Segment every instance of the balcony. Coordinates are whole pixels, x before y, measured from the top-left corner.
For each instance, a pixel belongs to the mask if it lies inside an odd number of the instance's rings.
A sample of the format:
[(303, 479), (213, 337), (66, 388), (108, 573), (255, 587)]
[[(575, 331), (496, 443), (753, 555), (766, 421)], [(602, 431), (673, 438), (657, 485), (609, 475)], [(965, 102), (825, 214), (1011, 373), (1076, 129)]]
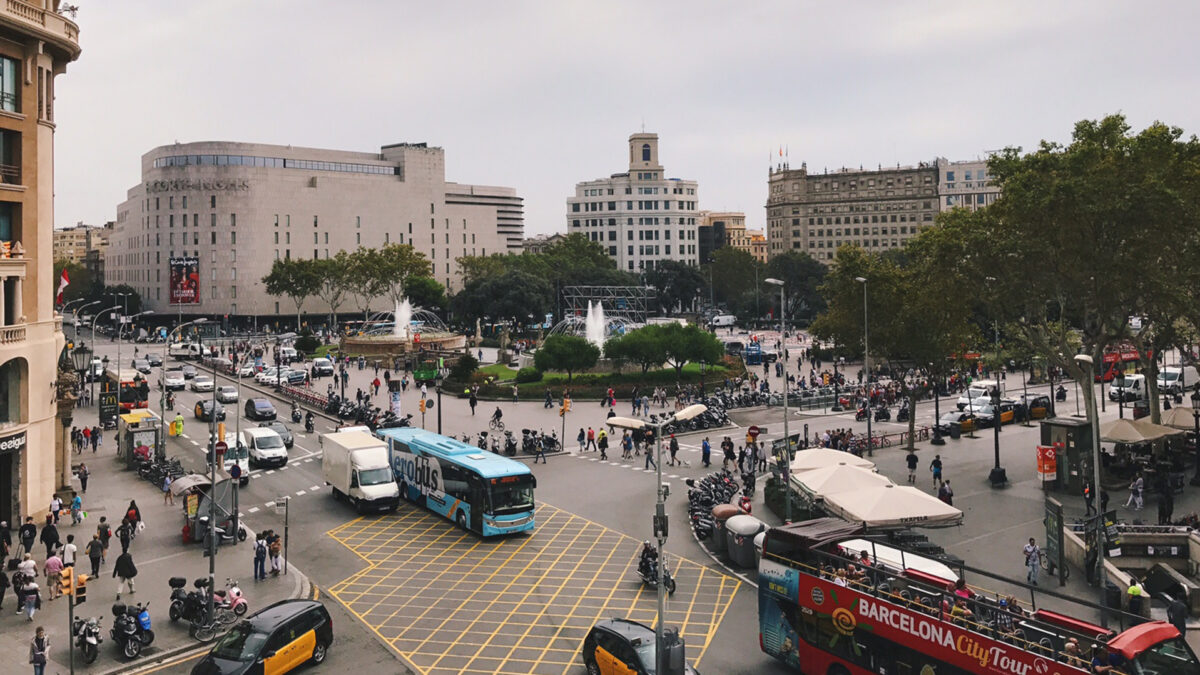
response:
[(20, 31), (45, 40), (65, 52), (67, 60), (75, 60), (80, 55), (78, 24), (56, 11), (60, 4), (57, 0), (6, 0), (0, 7), (0, 22)]
[(17, 326), (0, 328), (0, 344), (10, 344), (26, 340), (26, 326)]
[(0, 184), (17, 186), (21, 185), (21, 167), (18, 165), (0, 164)]

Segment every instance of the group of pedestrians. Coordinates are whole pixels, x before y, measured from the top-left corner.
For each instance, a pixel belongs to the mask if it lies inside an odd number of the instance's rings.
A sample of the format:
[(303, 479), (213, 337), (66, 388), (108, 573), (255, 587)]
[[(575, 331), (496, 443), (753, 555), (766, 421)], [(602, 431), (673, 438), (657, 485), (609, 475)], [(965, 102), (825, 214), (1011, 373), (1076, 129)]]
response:
[(257, 535), (253, 551), (253, 562), (254, 580), (259, 581), (267, 579), (268, 575), (266, 564), (269, 559), (271, 565), (270, 576), (277, 577), (282, 568), (282, 538), (272, 530), (265, 530)]
[(86, 427), (73, 427), (70, 435), (72, 447), (75, 454), (81, 454), (90, 446), (92, 453), (95, 454), (102, 445), (102, 431), (98, 426)]

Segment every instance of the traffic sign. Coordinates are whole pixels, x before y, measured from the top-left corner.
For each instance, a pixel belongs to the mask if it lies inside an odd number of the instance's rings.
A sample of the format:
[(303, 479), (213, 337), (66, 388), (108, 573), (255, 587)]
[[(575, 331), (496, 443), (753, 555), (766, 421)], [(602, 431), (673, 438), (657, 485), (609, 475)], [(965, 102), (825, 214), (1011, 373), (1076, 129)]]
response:
[(233, 464), (230, 468), (229, 472), (231, 477), (234, 479), (240, 479), (242, 471), (239, 464)]
[(221, 456), (225, 454), (228, 448), (228, 444), (223, 441), (219, 441), (215, 444), (214, 449), (217, 455)]
[(750, 426), (747, 431), (748, 435), (753, 438), (755, 438), (762, 432), (758, 426)]

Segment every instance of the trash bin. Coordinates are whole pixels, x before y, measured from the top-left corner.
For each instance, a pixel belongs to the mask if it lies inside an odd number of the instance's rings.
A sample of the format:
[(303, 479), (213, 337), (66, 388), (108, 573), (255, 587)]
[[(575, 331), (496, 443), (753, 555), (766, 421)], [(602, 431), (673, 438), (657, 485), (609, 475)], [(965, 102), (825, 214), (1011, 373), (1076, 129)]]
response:
[(738, 515), (728, 519), (725, 525), (725, 532), (728, 539), (727, 546), (727, 554), (730, 560), (736, 565), (743, 568), (753, 568), (757, 564), (754, 547), (754, 538), (765, 529), (765, 525), (761, 520), (749, 515)]
[(713, 507), (712, 512), (714, 523), (714, 532), (711, 538), (712, 548), (714, 552), (722, 552), (726, 550), (727, 538), (725, 534), (725, 523), (731, 518), (741, 513), (739, 508), (731, 504), (720, 504)]
[(951, 439), (957, 440), (961, 438), (961, 425), (957, 424), (951, 424), (949, 428), (950, 433), (949, 435)]
[(754, 536), (753, 543), (755, 550), (755, 557), (756, 567), (761, 560), (766, 533), (766, 529)]
[(1105, 587), (1105, 605), (1110, 608), (1115, 609), (1122, 609), (1122, 592), (1116, 585), (1111, 582), (1106, 582)]

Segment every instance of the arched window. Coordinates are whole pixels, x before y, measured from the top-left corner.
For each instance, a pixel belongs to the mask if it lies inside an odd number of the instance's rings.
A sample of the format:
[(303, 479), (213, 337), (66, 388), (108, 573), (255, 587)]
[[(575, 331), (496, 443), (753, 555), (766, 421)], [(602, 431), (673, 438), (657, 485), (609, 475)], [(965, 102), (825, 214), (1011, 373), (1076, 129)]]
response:
[(651, 161), (651, 146), (648, 144), (643, 144), (642, 149), (642, 161), (647, 162)]

